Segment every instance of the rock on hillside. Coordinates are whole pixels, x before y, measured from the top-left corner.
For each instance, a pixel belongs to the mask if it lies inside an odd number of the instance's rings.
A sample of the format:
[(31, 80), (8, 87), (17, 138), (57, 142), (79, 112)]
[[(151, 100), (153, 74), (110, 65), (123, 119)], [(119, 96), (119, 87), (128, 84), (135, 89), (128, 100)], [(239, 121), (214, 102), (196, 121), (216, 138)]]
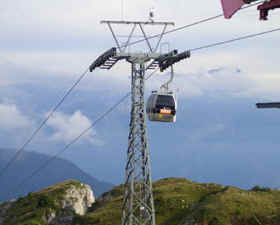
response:
[(95, 198), (90, 186), (76, 181), (70, 180), (44, 189), (35, 193), (29, 193), (27, 197), (17, 199), (16, 201), (10, 201), (0, 205), (0, 225), (46, 225), (50, 224), (55, 225), (67, 225), (72, 223), (73, 217), (77, 216), (82, 216), (86, 214), (90, 206), (95, 202)]

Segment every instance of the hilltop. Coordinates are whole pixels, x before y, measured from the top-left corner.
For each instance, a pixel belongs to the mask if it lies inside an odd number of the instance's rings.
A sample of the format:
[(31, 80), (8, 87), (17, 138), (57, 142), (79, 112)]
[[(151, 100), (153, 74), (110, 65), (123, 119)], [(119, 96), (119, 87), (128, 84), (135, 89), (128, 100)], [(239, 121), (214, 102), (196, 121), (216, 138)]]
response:
[[(183, 178), (166, 178), (153, 183), (153, 188), (156, 213), (156, 221), (157, 225), (250, 225), (280, 225), (280, 191), (267, 188), (255, 187), (250, 190), (244, 190), (230, 186), (223, 187), (222, 185), (211, 183), (201, 183), (193, 182)], [(8, 202), (0, 205), (0, 225), (30, 225), (34, 224), (39, 225), (45, 225), (50, 224), (57, 225), (65, 224), (70, 225), (108, 225), (121, 224), (121, 212), (123, 185), (118, 186), (100, 196), (97, 200), (80, 203), (80, 205), (87, 205), (82, 214), (69, 204), (67, 208), (62, 202), (70, 202), (65, 200), (65, 193), (81, 193), (81, 191), (69, 192), (69, 188), (80, 190), (84, 185), (76, 181), (68, 181), (48, 188), (36, 193), (32, 193), (24, 198), (21, 198), (14, 202)], [(62, 223), (61, 216), (65, 215), (71, 218), (71, 222)], [(51, 213), (55, 214), (57, 219), (47, 222), (50, 217)], [(75, 196), (68, 195), (67, 199), (78, 199), (76, 194)], [(81, 199), (93, 199), (91, 198), (85, 198), (81, 197)], [(1, 219), (6, 214), (5, 220)], [(90, 193), (90, 190), (85, 191)]]
[[(267, 188), (256, 187), (251, 190), (244, 190), (229, 186), (224, 187), (221, 185), (213, 183), (196, 183), (183, 178), (168, 178), (157, 181), (153, 184), (153, 188), (156, 213), (156, 221), (157, 225), (246, 225), (280, 225), (280, 191)], [(81, 218), (84, 224), (104, 225), (111, 224), (120, 224), (123, 187), (123, 184), (102, 195), (93, 206), (91, 211), (86, 216)]]

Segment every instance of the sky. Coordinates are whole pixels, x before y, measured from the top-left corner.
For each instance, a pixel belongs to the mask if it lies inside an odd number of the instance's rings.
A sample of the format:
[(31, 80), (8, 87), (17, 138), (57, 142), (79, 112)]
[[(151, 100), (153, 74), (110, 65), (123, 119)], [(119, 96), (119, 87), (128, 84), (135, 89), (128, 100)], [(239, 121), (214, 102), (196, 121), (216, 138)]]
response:
[[(246, 188), (256, 184), (280, 187), (280, 180), (277, 176), (277, 172), (280, 168), (277, 163), (279, 142), (279, 110), (256, 110), (255, 102), (280, 100), (279, 83), (279, 66), (278, 45), (280, 33), (275, 32), (258, 37), (216, 47), (192, 52), (191, 58), (176, 64), (174, 81), (171, 87), (178, 95), (178, 107), (177, 122), (173, 124), (148, 123), (153, 179), (165, 177), (183, 177), (202, 182), (216, 182), (225, 185), (235, 185)], [(107, 0), (103, 1), (91, 0), (76, 1), (72, 0), (28, 0), (11, 0), (1, 3), (0, 10), (1, 31), (0, 42), (0, 139), (1, 147), (18, 148), (26, 141), (70, 87), (97, 57), (115, 44), (109, 30), (104, 24), (100, 24), (100, 20), (147, 20), (150, 8), (155, 7), (155, 21), (173, 21), (176, 28), (222, 13), (220, 0), (212, 0), (204, 3), (193, 1), (177, 0), (175, 5), (166, 0)], [(120, 62), (110, 71), (96, 70), (85, 77), (26, 149), (52, 155), (57, 153), (97, 119), (109, 108), (130, 91), (130, 67), (126, 62)], [(78, 142), (60, 157), (70, 160), (87, 172), (99, 179), (118, 184), (124, 182), (124, 173), (128, 131), (130, 103), (129, 98), (113, 112), (99, 123)], [(259, 21), (256, 6), (237, 12), (230, 21), (223, 17), (164, 36), (162, 49), (178, 49), (179, 52), (238, 37), (278, 28), (280, 13), (279, 9), (269, 13), (269, 21)], [(146, 97), (169, 78), (169, 72), (158, 73), (147, 81)], [(114, 27), (119, 35), (126, 35), (129, 31), (122, 27)], [(157, 34), (160, 30), (147, 28), (149, 35)], [(141, 45), (128, 49), (138, 51)]]

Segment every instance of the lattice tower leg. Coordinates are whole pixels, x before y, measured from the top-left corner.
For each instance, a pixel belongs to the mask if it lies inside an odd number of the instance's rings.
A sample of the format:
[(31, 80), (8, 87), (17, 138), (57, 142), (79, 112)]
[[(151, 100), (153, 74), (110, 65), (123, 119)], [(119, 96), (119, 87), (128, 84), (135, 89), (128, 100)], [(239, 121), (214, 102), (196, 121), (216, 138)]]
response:
[(147, 132), (145, 116), (144, 87), (145, 89), (145, 64), (140, 64), (132, 63), (132, 74), (131, 83), (132, 95), (131, 116), (127, 155), (126, 174), (125, 190), (123, 204), (123, 212), (122, 225), (155, 225), (155, 214), (152, 190), (151, 170), (149, 149), (148, 147)]

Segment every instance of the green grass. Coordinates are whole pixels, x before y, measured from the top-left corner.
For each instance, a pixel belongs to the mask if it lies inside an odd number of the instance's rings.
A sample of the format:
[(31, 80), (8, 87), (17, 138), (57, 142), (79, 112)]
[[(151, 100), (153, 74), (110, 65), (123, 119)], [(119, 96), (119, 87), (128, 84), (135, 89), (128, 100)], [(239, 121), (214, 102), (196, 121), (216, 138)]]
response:
[[(187, 219), (197, 224), (214, 225), (245, 225), (260, 225), (259, 222), (263, 225), (279, 225), (280, 217), (280, 192), (267, 189), (254, 191), (243, 190), (232, 187), (225, 187), (212, 183), (201, 183), (192, 182), (182, 178), (167, 178), (153, 183), (153, 189), (156, 214), (156, 221), (157, 225), (178, 225), (183, 224)], [(116, 187), (111, 191), (104, 194), (102, 197), (109, 200), (98, 202), (92, 207), (92, 211), (85, 217), (79, 218), (79, 222), (83, 225), (114, 225), (121, 224), (121, 213), (123, 186)]]
[(220, 224), (225, 225), (230, 225), (239, 221), (246, 221), (246, 224), (251, 225), (260, 224), (256, 221), (258, 221), (262, 224), (267, 225), (278, 225), (280, 220), (279, 221), (280, 210), (279, 212), (280, 202), (280, 191), (257, 192), (244, 190), (232, 187), (226, 187), (224, 190), (218, 193), (210, 195), (201, 202), (198, 206), (193, 208), (191, 213), (195, 218), (199, 218), (197, 222), (209, 221), (209, 225), (216, 225)]
[[(182, 178), (167, 178), (154, 183), (153, 186), (153, 190), (156, 214), (156, 220), (158, 225), (177, 225), (183, 219), (193, 206), (193, 204), (199, 202), (202, 198), (211, 193), (220, 191), (224, 188), (220, 185), (212, 184), (198, 184)], [(108, 225), (121, 224), (122, 206), (122, 202), (123, 184), (122, 186), (116, 187), (113, 190), (102, 195), (101, 198), (108, 198), (108, 201), (98, 202), (93, 205), (92, 210), (85, 218), (79, 218), (79, 222), (83, 222), (84, 224), (101, 225)]]
[[(183, 178), (166, 178), (153, 183), (153, 190), (156, 214), (156, 225), (182, 225), (189, 221), (188, 225), (261, 225), (280, 225), (280, 191), (274, 190), (267, 188), (255, 187), (250, 190), (243, 190), (229, 186), (225, 187), (212, 183), (196, 183)], [(46, 225), (44, 217), (52, 211), (56, 212), (56, 214), (63, 213), (60, 203), (60, 200), (65, 193), (66, 189), (72, 185), (80, 187), (81, 183), (74, 181), (68, 181), (57, 185), (43, 189), (42, 191), (35, 193), (31, 193), (27, 196), (16, 201), (8, 211), (8, 215), (6, 220), (2, 225)], [(80, 216), (76, 215), (73, 220), (72, 225), (120, 225), (121, 223), (124, 186), (121, 185), (103, 194), (93, 206), (89, 209), (89, 213), (85, 216)], [(3, 203), (0, 207), (4, 207), (7, 203)]]

